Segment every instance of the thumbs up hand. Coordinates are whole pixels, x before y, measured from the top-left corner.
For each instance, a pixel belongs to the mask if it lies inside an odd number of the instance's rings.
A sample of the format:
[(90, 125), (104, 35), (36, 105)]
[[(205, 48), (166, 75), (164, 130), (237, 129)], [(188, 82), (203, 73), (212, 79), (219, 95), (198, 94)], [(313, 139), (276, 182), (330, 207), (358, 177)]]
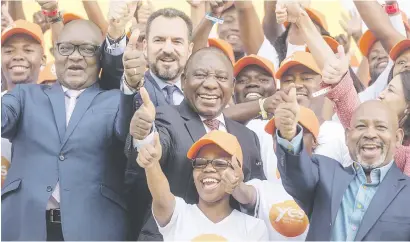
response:
[(135, 29), (130, 37), (130, 38), (123, 55), (123, 61), (125, 80), (129, 86), (133, 88), (138, 90), (139, 88), (143, 86), (143, 80), (144, 74), (146, 70), (146, 60), (143, 54), (144, 53), (137, 48), (139, 44), (138, 40), (140, 33), (140, 29)]
[[(133, 18), (135, 12), (138, 4), (138, 1), (126, 0), (111, 0), (109, 6), (108, 18), (107, 18), (109, 22), (109, 33), (112, 32), (118, 32), (121, 34), (120, 35), (124, 33), (125, 29), (125, 27), (129, 21)], [(113, 37), (121, 37), (119, 36), (110, 36)]]
[(277, 109), (275, 111), (275, 124), (280, 133), (281, 137), (289, 141), (290, 141), (296, 136), (297, 132), (297, 125), (299, 120), (300, 112), (300, 107), (297, 101), (296, 90), (294, 84), (290, 84), (293, 85), (288, 94), (283, 96), (284, 102), (278, 105)]
[(130, 133), (134, 138), (138, 140), (142, 140), (146, 138), (150, 134), (155, 117), (156, 113), (155, 107), (151, 101), (148, 93), (144, 87), (140, 88), (140, 93), (143, 103), (140, 107), (134, 114), (130, 124)]
[(137, 162), (139, 166), (145, 169), (152, 167), (154, 164), (158, 163), (162, 156), (162, 147), (160, 141), (159, 135), (156, 131), (154, 135), (154, 140), (153, 144), (150, 143), (146, 144), (140, 148), (137, 159)]
[(322, 78), (323, 82), (330, 85), (334, 85), (339, 83), (343, 77), (348, 71), (349, 65), (349, 59), (350, 54), (346, 55), (344, 49), (342, 45), (338, 45), (338, 53), (332, 58), (328, 58), (324, 66), (322, 73)]

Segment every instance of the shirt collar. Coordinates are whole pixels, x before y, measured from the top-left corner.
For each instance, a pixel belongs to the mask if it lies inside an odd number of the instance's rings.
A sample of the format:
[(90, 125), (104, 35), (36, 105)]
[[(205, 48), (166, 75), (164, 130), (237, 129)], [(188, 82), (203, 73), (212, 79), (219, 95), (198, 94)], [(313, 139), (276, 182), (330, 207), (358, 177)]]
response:
[[(214, 118), (215, 119), (217, 120), (221, 123), (226, 127), (225, 122), (225, 120), (222, 112), (220, 115)], [(203, 122), (203, 121), (208, 119), (201, 116), (200, 117), (201, 121)]]
[[(65, 93), (69, 90), (71, 90), (66, 87), (61, 85), (62, 88), (64, 93)], [(80, 95), (85, 89), (80, 89), (82, 90), (78, 90)]]
[[(151, 75), (156, 83), (157, 83), (161, 90), (165, 89), (163, 88), (165, 87), (170, 85), (172, 85), (164, 81), (158, 77), (150, 70), (149, 70)], [(182, 88), (181, 85), (181, 81), (180, 77), (179, 77), (174, 84), (178, 89), (179, 92), (183, 94)]]
[[(370, 173), (371, 181), (371, 183), (381, 183), (393, 164), (394, 161), (392, 159), (392, 161), (385, 165), (385, 166), (373, 169)], [(364, 171), (362, 167), (357, 161), (353, 162), (353, 169), (355, 170), (356, 174), (364, 174)]]

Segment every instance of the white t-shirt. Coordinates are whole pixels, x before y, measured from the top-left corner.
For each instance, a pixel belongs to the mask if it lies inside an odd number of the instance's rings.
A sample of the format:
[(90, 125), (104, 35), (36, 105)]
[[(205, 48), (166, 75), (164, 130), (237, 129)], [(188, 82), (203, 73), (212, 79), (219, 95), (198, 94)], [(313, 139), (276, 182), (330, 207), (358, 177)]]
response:
[(271, 182), (266, 180), (262, 181), (257, 179), (253, 179), (245, 183), (256, 188), (257, 194), (257, 200), (255, 208), (255, 217), (262, 219), (265, 223), (268, 229), (269, 236), (269, 240), (297, 240), (304, 241), (306, 238), (309, 226), (309, 221), (303, 210), (299, 207), (290, 195), (288, 194), (280, 183)]
[[(314, 153), (332, 158), (338, 161), (343, 165), (349, 163), (351, 161), (347, 146), (345, 144), (345, 135), (343, 126), (340, 123), (331, 121), (326, 121), (320, 126), (318, 138), (318, 145), (315, 150)], [(264, 129), (269, 120), (252, 119), (254, 120), (249, 121), (246, 127), (255, 132), (259, 140), (261, 157), (263, 163), (263, 167), (266, 178), (270, 181), (280, 183), (280, 177), (277, 168), (277, 158), (273, 146), (273, 141), (272, 136), (265, 132)]]
[(187, 204), (182, 198), (175, 197), (176, 200), (175, 207), (171, 220), (166, 226), (162, 227), (157, 224), (160, 232), (163, 235), (164, 241), (231, 241), (264, 241), (268, 240), (268, 236), (267, 229), (263, 221), (235, 210), (233, 210), (231, 214), (223, 220), (217, 223), (214, 223), (208, 219), (196, 205)]

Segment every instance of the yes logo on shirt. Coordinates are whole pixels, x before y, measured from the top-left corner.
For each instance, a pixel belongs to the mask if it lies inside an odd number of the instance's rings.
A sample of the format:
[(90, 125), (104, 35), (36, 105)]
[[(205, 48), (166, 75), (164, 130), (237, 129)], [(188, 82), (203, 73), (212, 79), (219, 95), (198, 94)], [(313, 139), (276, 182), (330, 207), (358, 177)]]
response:
[(199, 236), (198, 236), (193, 239), (192, 241), (194, 242), (198, 242), (213, 241), (219, 241), (223, 242), (228, 241), (227, 239), (221, 236), (213, 234), (204, 234)]
[(288, 237), (295, 237), (300, 235), (304, 233), (309, 223), (308, 219), (303, 210), (297, 205), (295, 201), (291, 200), (288, 200), (283, 202), (272, 205), (269, 216), (270, 221), (273, 228), (282, 235)]
[(2, 187), (7, 176), (8, 171), (10, 164), (10, 162), (3, 156), (1, 156), (1, 185)]

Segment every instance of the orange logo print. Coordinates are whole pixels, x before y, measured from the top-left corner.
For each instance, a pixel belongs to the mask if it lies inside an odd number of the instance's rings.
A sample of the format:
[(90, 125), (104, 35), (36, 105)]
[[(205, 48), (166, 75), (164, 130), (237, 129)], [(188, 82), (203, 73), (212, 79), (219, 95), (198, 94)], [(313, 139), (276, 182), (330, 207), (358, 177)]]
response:
[(308, 219), (302, 209), (297, 205), (295, 201), (291, 200), (287, 200), (287, 201), (280, 203), (272, 205), (269, 216), (271, 223), (272, 227), (278, 232), (282, 235), (288, 237), (295, 237), (300, 235), (304, 233), (309, 223)]
[(224, 242), (228, 241), (228, 240), (221, 236), (213, 234), (205, 234), (198, 236), (193, 239), (192, 241), (195, 242), (201, 242), (210, 241), (214, 242), (215, 241)]
[(276, 167), (276, 175), (277, 179), (280, 179), (280, 173), (278, 169)]
[(7, 174), (10, 164), (10, 163), (5, 157), (1, 156), (1, 185), (2, 187), (6, 178)]

